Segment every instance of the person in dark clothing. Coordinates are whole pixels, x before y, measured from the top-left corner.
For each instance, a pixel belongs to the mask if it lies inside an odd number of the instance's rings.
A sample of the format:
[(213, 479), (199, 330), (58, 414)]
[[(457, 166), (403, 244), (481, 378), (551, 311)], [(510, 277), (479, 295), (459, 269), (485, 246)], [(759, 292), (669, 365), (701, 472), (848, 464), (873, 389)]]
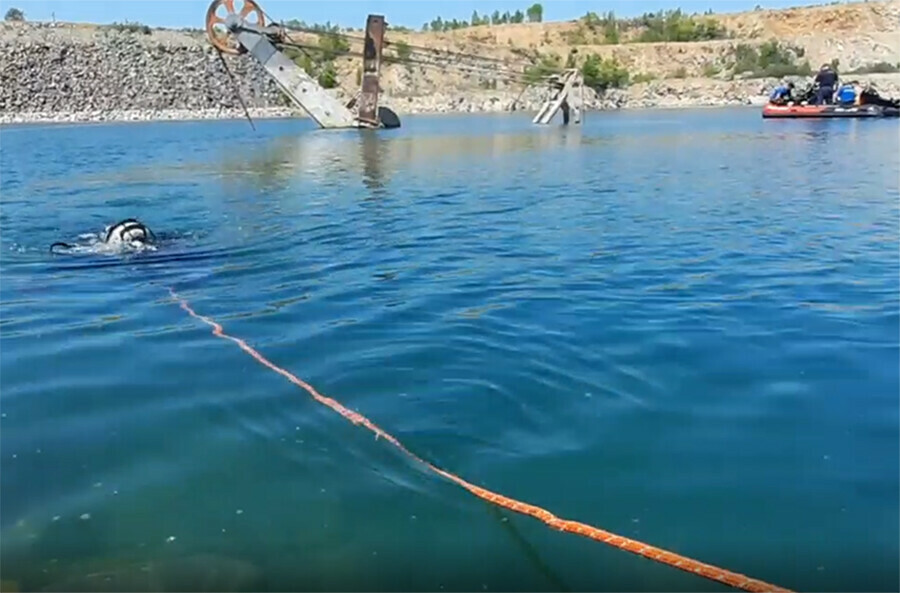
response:
[(818, 85), (818, 89), (816, 97), (816, 104), (832, 104), (834, 92), (838, 82), (838, 74), (831, 69), (830, 65), (824, 64), (816, 76), (813, 82)]
[(900, 99), (889, 99), (881, 97), (873, 83), (869, 83), (860, 93), (860, 105), (874, 105), (884, 107), (900, 108)]

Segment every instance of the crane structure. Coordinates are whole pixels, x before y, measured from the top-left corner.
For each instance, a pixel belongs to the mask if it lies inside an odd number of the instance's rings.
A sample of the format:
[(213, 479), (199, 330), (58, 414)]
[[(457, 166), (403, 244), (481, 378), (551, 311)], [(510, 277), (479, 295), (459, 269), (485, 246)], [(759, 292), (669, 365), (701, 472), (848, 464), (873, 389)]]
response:
[(573, 68), (567, 70), (560, 76), (551, 76), (549, 80), (550, 94), (532, 120), (533, 123), (545, 125), (549, 123), (558, 112), (562, 112), (564, 125), (568, 125), (571, 121), (575, 124), (580, 124), (582, 120), (584, 101), (584, 88), (583, 77), (580, 71)]
[(267, 24), (266, 14), (254, 0), (244, 0), (240, 11), (235, 6), (235, 0), (213, 0), (207, 11), (206, 30), (211, 44), (223, 54), (249, 54), (258, 62), (292, 102), (303, 110), (322, 128), (395, 128), (400, 126), (399, 118), (391, 109), (379, 105), (379, 79), (384, 41), (385, 21), (382, 15), (369, 15), (366, 26), (361, 91), (346, 105), (333, 96), (282, 51), (286, 47), (299, 46), (290, 40), (283, 25)]
[[(343, 103), (325, 89), (282, 50), (290, 48), (315, 51), (322, 49), (301, 43), (289, 35), (289, 31), (322, 35), (322, 30), (274, 22), (255, 0), (212, 0), (206, 14), (206, 30), (209, 41), (221, 54), (247, 54), (257, 61), (289, 99), (309, 115), (321, 129), (355, 128), (372, 129), (400, 127), (400, 119), (394, 111), (380, 103), (381, 93), (380, 77), (385, 48), (393, 44), (385, 39), (387, 24), (383, 15), (369, 14), (363, 37), (334, 31), (327, 33), (340, 38), (362, 42), (362, 51), (353, 53), (349, 49), (333, 52), (340, 55), (353, 55), (362, 58), (360, 88), (347, 103)], [(523, 85), (523, 90), (540, 82), (546, 82), (546, 98), (532, 121), (540, 125), (549, 124), (560, 111), (564, 125), (582, 123), (584, 106), (584, 82), (579, 70), (570, 68), (535, 77), (525, 72), (531, 63), (520, 63), (526, 70), (515, 69), (508, 59), (416, 46), (405, 43), (404, 61), (427, 68), (435, 68), (473, 74)], [(513, 110), (517, 99), (509, 107)]]

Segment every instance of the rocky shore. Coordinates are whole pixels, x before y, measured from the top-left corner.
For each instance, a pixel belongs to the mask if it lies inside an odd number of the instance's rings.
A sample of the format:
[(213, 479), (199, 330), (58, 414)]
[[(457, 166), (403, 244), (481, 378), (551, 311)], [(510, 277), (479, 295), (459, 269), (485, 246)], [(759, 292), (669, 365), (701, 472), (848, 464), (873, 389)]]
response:
[[(245, 100), (253, 118), (303, 117), (251, 57), (227, 55), (226, 62), (237, 83), (237, 88), (203, 33), (194, 31), (154, 30), (146, 34), (109, 26), (9, 22), (0, 24), (0, 124), (23, 123), (244, 118), (238, 95)], [(385, 67), (382, 102), (399, 113), (462, 113), (516, 111), (536, 111), (545, 97), (545, 89), (497, 85), (491, 89), (480, 88), (477, 81), (440, 81), (397, 63)], [(669, 78), (597, 93), (586, 89), (586, 109), (661, 108), (761, 104), (778, 79)], [(900, 74), (865, 75), (865, 79), (877, 82), (884, 95), (900, 96)], [(349, 60), (340, 66), (343, 85), (330, 91), (342, 99), (350, 98), (346, 88), (355, 87), (353, 76), (357, 63)]]

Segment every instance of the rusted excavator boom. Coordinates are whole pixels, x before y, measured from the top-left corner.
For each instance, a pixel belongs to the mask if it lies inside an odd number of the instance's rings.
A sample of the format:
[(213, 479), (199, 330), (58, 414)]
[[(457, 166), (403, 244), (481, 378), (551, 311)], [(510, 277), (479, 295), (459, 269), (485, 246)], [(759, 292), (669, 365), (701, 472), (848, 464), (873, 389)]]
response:
[(363, 64), (362, 88), (360, 94), (345, 105), (329, 93), (279, 49), (287, 42), (286, 30), (280, 25), (266, 25), (264, 11), (252, 0), (244, 0), (242, 9), (236, 11), (235, 0), (214, 0), (207, 11), (207, 33), (211, 43), (222, 52), (234, 54), (248, 53), (257, 60), (288, 97), (308, 114), (322, 128), (387, 128), (400, 127), (399, 119), (393, 111), (378, 105), (380, 64), (384, 39), (385, 24), (382, 16), (370, 15), (367, 20)]

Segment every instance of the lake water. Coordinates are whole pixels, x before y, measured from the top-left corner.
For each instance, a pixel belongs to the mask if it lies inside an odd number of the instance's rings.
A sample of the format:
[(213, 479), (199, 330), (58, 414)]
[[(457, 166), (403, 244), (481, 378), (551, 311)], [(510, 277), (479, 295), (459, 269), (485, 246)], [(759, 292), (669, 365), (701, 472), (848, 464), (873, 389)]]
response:
[[(895, 591), (900, 575), (898, 344), (900, 140), (896, 121), (763, 121), (757, 109), (590, 113), (583, 128), (532, 127), (529, 115), (404, 117), (402, 129), (376, 132), (314, 130), (304, 121), (202, 122), (4, 128), (0, 137), (0, 255), (2, 576), (21, 590), (728, 590), (720, 585), (487, 505), (350, 423), (186, 314), (169, 296), (170, 287), (275, 362), (384, 428), (419, 456), (484, 487), (604, 529), (794, 590)], [(158, 252), (126, 256), (95, 253), (49, 255), (48, 247), (135, 215), (164, 237)]]

